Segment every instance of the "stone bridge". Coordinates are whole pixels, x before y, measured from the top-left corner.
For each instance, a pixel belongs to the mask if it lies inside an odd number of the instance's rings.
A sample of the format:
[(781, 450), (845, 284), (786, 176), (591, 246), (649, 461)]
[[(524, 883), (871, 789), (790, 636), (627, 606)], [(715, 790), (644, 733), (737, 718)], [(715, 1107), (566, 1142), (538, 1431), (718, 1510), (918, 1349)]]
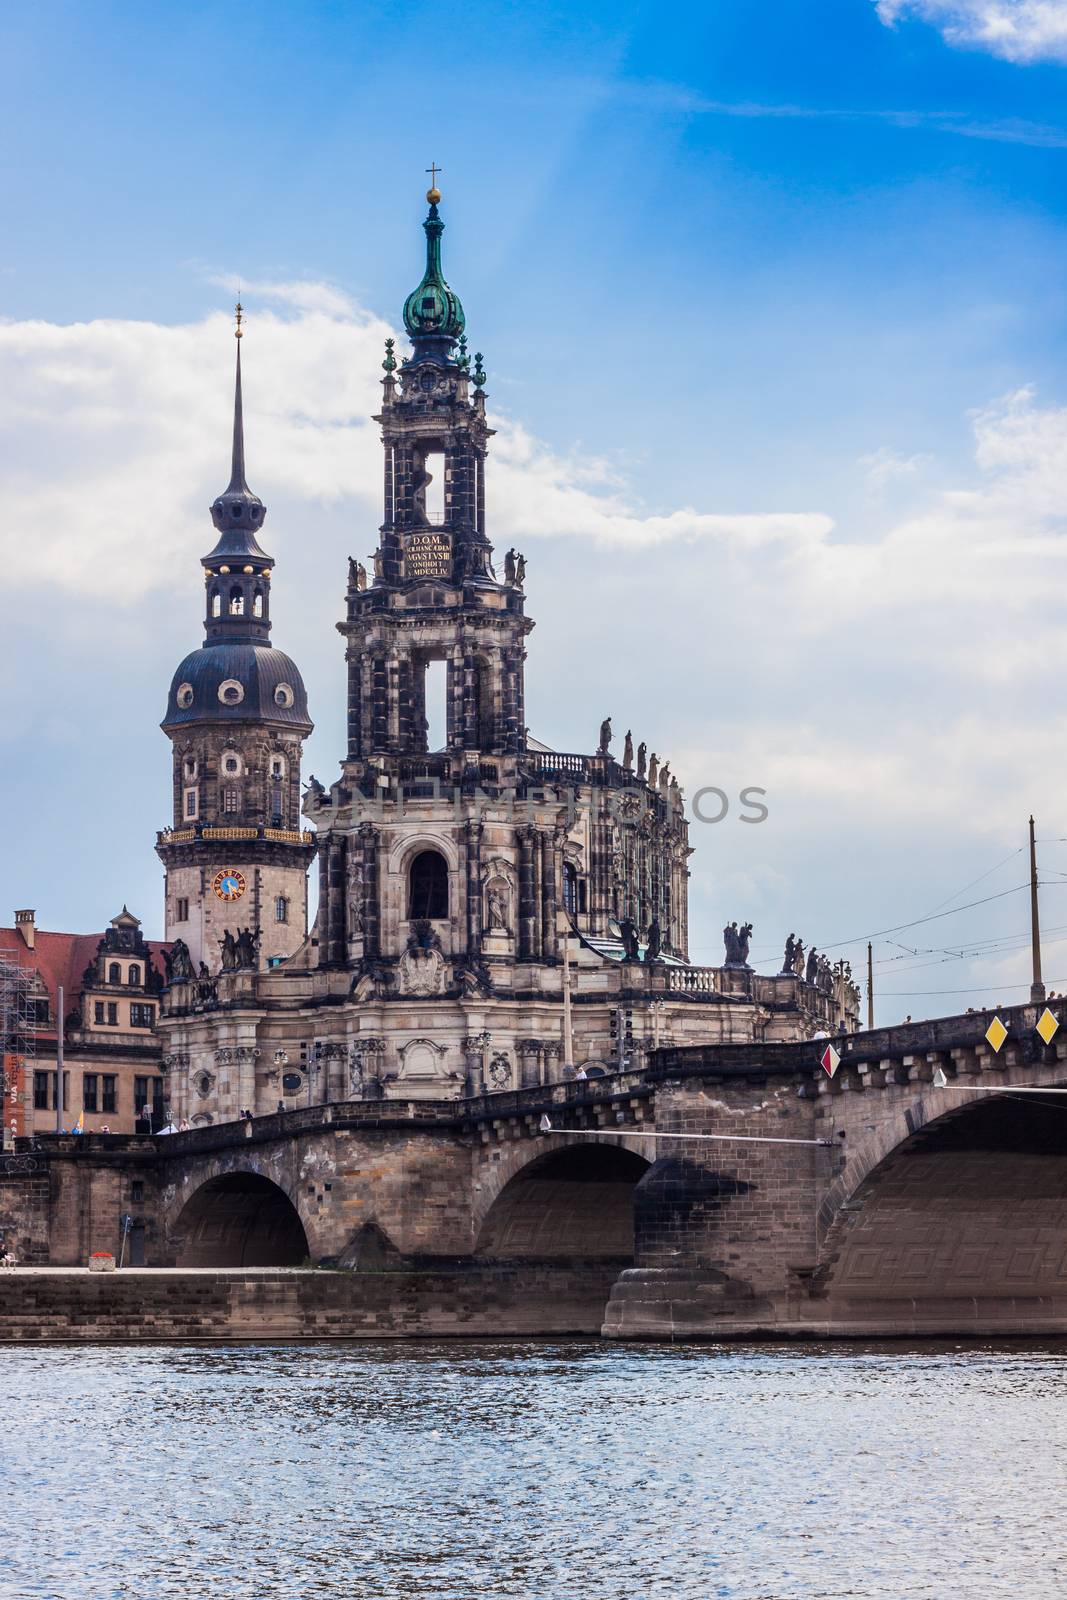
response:
[[(291, 1273), (289, 1328), (298, 1333), (604, 1333), (618, 1338), (1033, 1333), (1067, 1332), (1067, 1098), (1033, 1092), (1067, 1085), (1067, 1026), (1048, 1045), (1036, 1034), (1037, 1010), (1024, 1006), (1000, 1012), (1009, 1035), (998, 1053), (984, 1039), (991, 1012), (860, 1034), (838, 1041), (843, 1061), (832, 1080), (818, 1064), (825, 1042), (659, 1050), (646, 1071), (452, 1102), (351, 1102), (147, 1140), (55, 1137), (0, 1161), (0, 1222), (21, 1260), (75, 1265), (96, 1249), (117, 1249), (121, 1215), (134, 1218), (131, 1253), (151, 1266), (221, 1269), (331, 1267), (341, 1270)], [(1052, 1013), (1067, 1025), (1067, 1006), (1052, 1001)], [(546, 1113), (557, 1133), (538, 1131)]]

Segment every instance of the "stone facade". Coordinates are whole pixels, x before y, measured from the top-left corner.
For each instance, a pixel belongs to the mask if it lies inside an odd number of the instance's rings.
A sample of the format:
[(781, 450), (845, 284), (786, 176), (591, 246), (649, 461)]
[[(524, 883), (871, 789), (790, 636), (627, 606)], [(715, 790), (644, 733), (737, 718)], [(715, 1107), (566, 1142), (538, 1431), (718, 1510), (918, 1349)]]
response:
[[(166, 947), (144, 939), (138, 919), (124, 906), (102, 934), (70, 934), (38, 928), (33, 910), (19, 910), (13, 928), (0, 929), (0, 1007), (4, 1036), (3, 1071), (4, 1131), (7, 1138), (56, 1131), (57, 1126), (126, 1134), (150, 1121), (157, 1128), (166, 1121), (159, 1035), (156, 1030), (165, 974)], [(62, 1103), (57, 1105), (59, 1031), (64, 1043)], [(21, 1000), (16, 1006), (9, 978), (18, 978)]]
[[(666, 763), (602, 723), (596, 753), (558, 753), (531, 738), (525, 720), (526, 599), (524, 558), (513, 549), (495, 559), (484, 508), (489, 430), (481, 358), (467, 355), (462, 306), (441, 275), (441, 218), (431, 198), (424, 282), (404, 307), (412, 354), (400, 364), (387, 341), (381, 412), (384, 513), (371, 571), (350, 560), (342, 632), (347, 668), (348, 748), (330, 788), (312, 781), (303, 804), (318, 851), (318, 907), (313, 929), (301, 948), (268, 943), (268, 922), (259, 921), (261, 948), (291, 957), (273, 971), (218, 970), (212, 951), (230, 911), (210, 905), (210, 872), (252, 856), (217, 840), (227, 738), (247, 778), (245, 822), (263, 822), (262, 765), (282, 755), (291, 809), (305, 721), (274, 729), (266, 702), (242, 730), (181, 705), (180, 668), (165, 725), (175, 747), (175, 807), (201, 806), (211, 826), (164, 837), (170, 917), (176, 895), (199, 908), (202, 929), (191, 970), (170, 986), (163, 1024), (172, 1116), (196, 1124), (359, 1097), (447, 1099), (632, 1068), (657, 1044), (794, 1039), (855, 1024), (855, 993), (834, 995), (796, 975), (760, 978), (741, 956), (723, 968), (695, 968), (688, 963), (688, 831), (681, 788)], [(285, 890), (250, 868), (244, 874), (260, 917)], [(221, 567), (217, 551), (208, 559), (209, 646), (224, 649), (228, 630), (211, 646)], [(428, 689), (441, 681), (440, 747), (431, 749)], [(250, 585), (265, 587), (263, 562), (246, 548)], [(299, 845), (286, 858), (294, 883), (302, 869)], [(255, 607), (255, 590), (236, 593), (236, 604)], [(225, 504), (216, 524), (229, 529), (231, 512)], [(239, 519), (259, 514), (242, 500)]]

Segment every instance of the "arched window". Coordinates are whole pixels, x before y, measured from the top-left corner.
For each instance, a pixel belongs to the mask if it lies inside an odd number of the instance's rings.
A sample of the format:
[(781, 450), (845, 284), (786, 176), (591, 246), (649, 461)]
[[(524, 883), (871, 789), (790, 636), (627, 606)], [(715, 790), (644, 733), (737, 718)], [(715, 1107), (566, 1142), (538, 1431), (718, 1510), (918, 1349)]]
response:
[(121, 983), (121, 968), (119, 964), (114, 962), (109, 965), (108, 972), (108, 981), (111, 983)]
[(244, 595), (240, 586), (235, 585), (230, 589), (229, 606), (229, 614), (232, 616), (242, 616), (244, 613)]
[(140, 967), (136, 964), (131, 964), (128, 971), (127, 981), (130, 986), (139, 986), (141, 979)]
[(289, 903), (287, 897), (283, 896), (277, 896), (275, 900), (275, 919), (277, 923), (288, 923)]
[(448, 868), (444, 857), (435, 850), (424, 850), (415, 857), (411, 865), (409, 880), (409, 919), (442, 920), (448, 918)]
[(572, 918), (577, 916), (579, 908), (579, 883), (577, 869), (571, 862), (564, 862), (563, 869), (563, 898), (565, 910)]
[(263, 616), (263, 592), (257, 589), (254, 594), (252, 611), (254, 617), (259, 618)]
[(217, 589), (212, 592), (210, 606), (212, 618), (217, 618), (221, 616), (221, 594)]

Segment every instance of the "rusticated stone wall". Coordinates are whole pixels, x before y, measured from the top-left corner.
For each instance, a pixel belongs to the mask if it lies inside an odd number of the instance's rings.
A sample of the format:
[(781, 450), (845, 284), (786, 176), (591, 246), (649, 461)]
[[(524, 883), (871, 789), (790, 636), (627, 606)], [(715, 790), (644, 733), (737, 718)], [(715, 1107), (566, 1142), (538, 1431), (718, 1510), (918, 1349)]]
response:
[(594, 1266), (517, 1261), (440, 1263), (431, 1268), (366, 1271), (256, 1271), (157, 1272), (139, 1270), (110, 1273), (22, 1271), (4, 1277), (0, 1296), (0, 1343), (58, 1341), (246, 1340), (417, 1337), (526, 1337), (536, 1335), (597, 1335), (610, 1287), (624, 1262), (604, 1260)]

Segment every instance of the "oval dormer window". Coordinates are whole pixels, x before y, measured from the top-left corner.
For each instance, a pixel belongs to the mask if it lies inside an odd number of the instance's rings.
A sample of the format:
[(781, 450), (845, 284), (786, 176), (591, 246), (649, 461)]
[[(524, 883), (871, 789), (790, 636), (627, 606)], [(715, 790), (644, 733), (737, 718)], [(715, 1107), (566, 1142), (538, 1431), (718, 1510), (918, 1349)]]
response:
[(289, 709), (294, 705), (294, 693), (290, 685), (281, 683), (276, 686), (274, 693), (275, 702), (280, 708)]
[(225, 680), (218, 688), (218, 698), (222, 704), (234, 706), (240, 704), (244, 697), (244, 688), (237, 680)]
[(179, 708), (186, 709), (192, 705), (194, 698), (194, 691), (192, 685), (186, 682), (179, 685), (176, 695), (176, 701)]

